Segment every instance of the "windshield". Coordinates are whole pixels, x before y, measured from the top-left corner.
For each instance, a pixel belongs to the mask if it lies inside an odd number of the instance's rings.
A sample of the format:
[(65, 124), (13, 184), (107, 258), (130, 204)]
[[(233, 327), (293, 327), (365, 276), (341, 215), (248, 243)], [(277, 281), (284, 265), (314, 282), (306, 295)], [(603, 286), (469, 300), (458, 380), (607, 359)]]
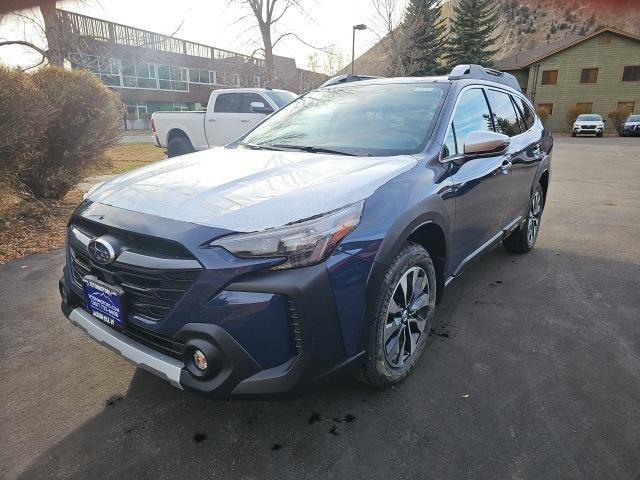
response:
[(293, 93), (286, 91), (266, 91), (265, 93), (274, 101), (279, 108), (283, 107), (295, 99), (297, 97)]
[(310, 151), (330, 150), (353, 155), (392, 155), (416, 153), (424, 147), (448, 85), (422, 82), (389, 84), (362, 84), (354, 83), (312, 91), (274, 114), (243, 139), (242, 143), (256, 147), (297, 148), (302, 150), (304, 146)]
[(640, 115), (632, 115), (628, 117), (627, 122), (640, 122)]
[(584, 115), (584, 114), (578, 116), (577, 121), (602, 121), (602, 119), (600, 115)]

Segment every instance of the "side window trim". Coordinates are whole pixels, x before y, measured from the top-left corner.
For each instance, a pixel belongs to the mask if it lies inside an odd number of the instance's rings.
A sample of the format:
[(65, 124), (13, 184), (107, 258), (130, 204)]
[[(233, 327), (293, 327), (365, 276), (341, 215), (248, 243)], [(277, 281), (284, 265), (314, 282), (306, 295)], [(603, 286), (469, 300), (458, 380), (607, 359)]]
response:
[[(442, 147), (440, 148), (439, 161), (442, 163), (446, 163), (462, 156), (463, 153), (457, 153), (457, 137), (453, 123), (454, 117), (458, 109), (460, 100), (463, 94), (467, 91), (473, 89), (478, 89), (482, 91), (487, 107), (489, 111), (492, 124), (492, 129), (495, 133), (495, 126), (493, 118), (493, 114), (489, 100), (486, 91), (486, 86), (478, 84), (479, 85), (469, 85), (462, 88), (458, 94), (448, 121), (448, 126), (443, 139)], [(451, 130), (453, 134), (456, 147), (456, 154), (452, 155), (451, 154), (446, 157), (443, 156), (443, 151), (444, 143)]]
[[(523, 122), (526, 129), (523, 133), (527, 133), (528, 132), (535, 127), (539, 119), (535, 109), (524, 95), (518, 95), (512, 94), (512, 97), (517, 108), (519, 113), (521, 113)], [(526, 128), (526, 122), (524, 122), (524, 112), (521, 111), (520, 106), (515, 100), (516, 99), (520, 100), (523, 104), (525, 108), (528, 108), (532, 116), (533, 120), (531, 127)]]

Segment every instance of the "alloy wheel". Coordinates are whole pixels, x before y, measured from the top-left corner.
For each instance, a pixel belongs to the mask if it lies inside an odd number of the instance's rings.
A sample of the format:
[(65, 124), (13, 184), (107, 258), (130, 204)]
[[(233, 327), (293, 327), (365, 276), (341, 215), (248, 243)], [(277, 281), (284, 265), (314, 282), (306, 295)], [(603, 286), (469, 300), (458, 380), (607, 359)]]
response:
[(527, 242), (530, 248), (534, 244), (538, 234), (542, 209), (542, 193), (538, 188), (534, 194), (528, 216), (527, 229)]
[(429, 333), (427, 329), (427, 319), (430, 301), (430, 289), (428, 276), (425, 270), (417, 266), (411, 268), (404, 273), (398, 282), (391, 297), (387, 311), (386, 323), (384, 329), (384, 343), (385, 357), (390, 366), (396, 368), (402, 367), (416, 351), (422, 336)]

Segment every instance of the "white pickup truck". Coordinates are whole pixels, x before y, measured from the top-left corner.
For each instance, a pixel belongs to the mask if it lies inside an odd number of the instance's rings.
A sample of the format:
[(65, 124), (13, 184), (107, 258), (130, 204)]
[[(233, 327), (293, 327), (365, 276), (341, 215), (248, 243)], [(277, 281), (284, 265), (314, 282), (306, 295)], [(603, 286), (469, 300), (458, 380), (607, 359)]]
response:
[(270, 114), (294, 100), (298, 95), (285, 90), (258, 88), (247, 88), (243, 89), (223, 89), (212, 91), (207, 110), (200, 112), (154, 112), (151, 119), (151, 127), (158, 146), (167, 148), (168, 157), (172, 157), (227, 144), (240, 137)]

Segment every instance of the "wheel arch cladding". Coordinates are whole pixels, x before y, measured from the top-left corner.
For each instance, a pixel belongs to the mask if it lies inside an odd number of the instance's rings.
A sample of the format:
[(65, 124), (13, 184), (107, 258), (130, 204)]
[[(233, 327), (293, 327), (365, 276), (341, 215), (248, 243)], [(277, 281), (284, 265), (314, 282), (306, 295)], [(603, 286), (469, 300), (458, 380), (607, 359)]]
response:
[(420, 245), (427, 250), (433, 261), (436, 275), (436, 303), (440, 302), (444, 290), (445, 278), (445, 270), (447, 250), (446, 239), (444, 232), (440, 226), (433, 222), (429, 222), (422, 225), (412, 232), (407, 241), (413, 242)]
[(546, 203), (546, 201), (549, 181), (549, 171), (545, 170), (541, 175), (539, 179), (539, 182), (542, 186), (544, 199)]

